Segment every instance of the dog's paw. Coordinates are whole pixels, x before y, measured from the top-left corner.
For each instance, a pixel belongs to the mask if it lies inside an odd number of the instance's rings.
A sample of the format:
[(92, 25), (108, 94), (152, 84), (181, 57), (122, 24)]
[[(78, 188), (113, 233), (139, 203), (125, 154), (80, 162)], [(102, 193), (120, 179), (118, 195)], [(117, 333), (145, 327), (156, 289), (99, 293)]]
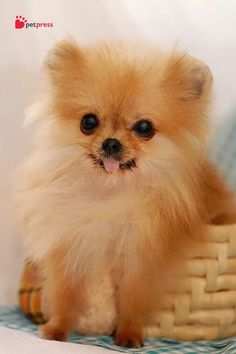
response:
[(62, 328), (59, 326), (54, 324), (49, 322), (43, 325), (39, 326), (39, 331), (41, 335), (42, 338), (50, 340), (62, 341), (66, 341), (67, 339), (67, 333), (64, 328)]
[(143, 336), (141, 331), (140, 330), (130, 329), (126, 329), (128, 330), (122, 329), (124, 330), (117, 330), (115, 336), (115, 344), (119, 346), (130, 348), (139, 348), (143, 346), (144, 345), (143, 340)]

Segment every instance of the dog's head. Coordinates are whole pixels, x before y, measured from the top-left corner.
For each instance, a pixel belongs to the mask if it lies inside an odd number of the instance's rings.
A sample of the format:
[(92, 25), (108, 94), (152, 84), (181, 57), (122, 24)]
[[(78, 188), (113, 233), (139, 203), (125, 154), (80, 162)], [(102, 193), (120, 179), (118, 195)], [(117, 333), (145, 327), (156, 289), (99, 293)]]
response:
[(140, 48), (130, 48), (120, 43), (114, 45), (103, 43), (89, 47), (79, 47), (74, 41), (61, 41), (50, 51), (45, 63), (48, 89), (44, 95), (47, 109), (45, 114), (53, 118), (57, 127), (51, 138), (59, 146), (74, 145), (92, 169), (106, 176), (114, 174), (123, 176), (139, 170), (147, 171), (157, 167), (158, 162), (162, 161), (162, 167), (166, 163), (187, 156), (193, 159), (196, 152), (201, 149), (205, 141), (207, 128), (207, 112), (212, 78), (208, 67), (201, 62), (185, 54), (174, 51), (168, 54), (155, 50), (147, 50)]

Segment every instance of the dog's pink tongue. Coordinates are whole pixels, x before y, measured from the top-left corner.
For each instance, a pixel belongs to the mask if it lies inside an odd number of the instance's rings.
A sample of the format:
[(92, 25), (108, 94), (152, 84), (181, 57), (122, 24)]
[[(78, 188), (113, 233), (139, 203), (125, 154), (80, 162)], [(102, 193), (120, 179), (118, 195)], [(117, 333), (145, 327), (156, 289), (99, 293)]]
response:
[(105, 170), (109, 173), (113, 173), (117, 172), (117, 171), (119, 168), (119, 162), (111, 158), (107, 158), (109, 159), (104, 159), (103, 162)]

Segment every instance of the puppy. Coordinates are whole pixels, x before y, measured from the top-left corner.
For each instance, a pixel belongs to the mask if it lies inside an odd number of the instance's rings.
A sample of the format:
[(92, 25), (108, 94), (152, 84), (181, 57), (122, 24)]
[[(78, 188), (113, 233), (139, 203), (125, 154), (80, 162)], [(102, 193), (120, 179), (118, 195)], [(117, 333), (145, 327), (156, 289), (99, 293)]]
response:
[(108, 271), (115, 289), (115, 296), (118, 318), (115, 334), (115, 343), (121, 346), (140, 347), (143, 343), (142, 327), (151, 319), (167, 283), (174, 278), (175, 271), (184, 261), (185, 254), (203, 240), (205, 224), (232, 221), (234, 203), (232, 195), (205, 156), (209, 124), (208, 109), (211, 93), (212, 77), (207, 65), (177, 50), (169, 53), (157, 49), (129, 47), (121, 43), (110, 44), (100, 43), (94, 46), (80, 47), (73, 41), (61, 41), (49, 53), (44, 64), (44, 77), (42, 91), (30, 114), (30, 121), (37, 120), (39, 125), (31, 155), (19, 170), (16, 186), (17, 213), (23, 230), (27, 256), (40, 265), (45, 278), (44, 289), (50, 310), (50, 320), (40, 329), (46, 339), (66, 340), (67, 335), (74, 327), (77, 317), (85, 312), (88, 286)]

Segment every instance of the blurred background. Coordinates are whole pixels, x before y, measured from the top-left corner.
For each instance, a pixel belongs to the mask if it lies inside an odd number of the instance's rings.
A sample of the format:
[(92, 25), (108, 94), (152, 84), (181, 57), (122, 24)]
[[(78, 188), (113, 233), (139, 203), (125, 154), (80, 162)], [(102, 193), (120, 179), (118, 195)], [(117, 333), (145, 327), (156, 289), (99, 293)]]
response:
[[(206, 62), (211, 69), (214, 77), (214, 84), (215, 96), (212, 118), (216, 124), (226, 127), (232, 133), (231, 116), (236, 107), (236, 0), (72, 0), (28, 0), (14, 1), (2, 0), (0, 4), (0, 31), (1, 45), (0, 68), (0, 173), (0, 304), (13, 304), (17, 302), (16, 291), (21, 271), (23, 257), (21, 241), (17, 231), (14, 227), (8, 212), (8, 208), (12, 176), (14, 170), (30, 147), (30, 130), (22, 128), (26, 107), (32, 102), (38, 86), (42, 61), (48, 50), (56, 41), (70, 35), (82, 43), (90, 42), (102, 39), (109, 40), (120, 38), (131, 40), (147, 40), (155, 44), (170, 47), (177, 44), (192, 55), (197, 57)], [(15, 20), (16, 16), (26, 17), (28, 23), (53, 23), (53, 27), (31, 27), (19, 29), (15, 29)], [(221, 133), (217, 139), (222, 140), (216, 153), (218, 157), (227, 147), (222, 139)], [(231, 154), (235, 153), (234, 149)]]

